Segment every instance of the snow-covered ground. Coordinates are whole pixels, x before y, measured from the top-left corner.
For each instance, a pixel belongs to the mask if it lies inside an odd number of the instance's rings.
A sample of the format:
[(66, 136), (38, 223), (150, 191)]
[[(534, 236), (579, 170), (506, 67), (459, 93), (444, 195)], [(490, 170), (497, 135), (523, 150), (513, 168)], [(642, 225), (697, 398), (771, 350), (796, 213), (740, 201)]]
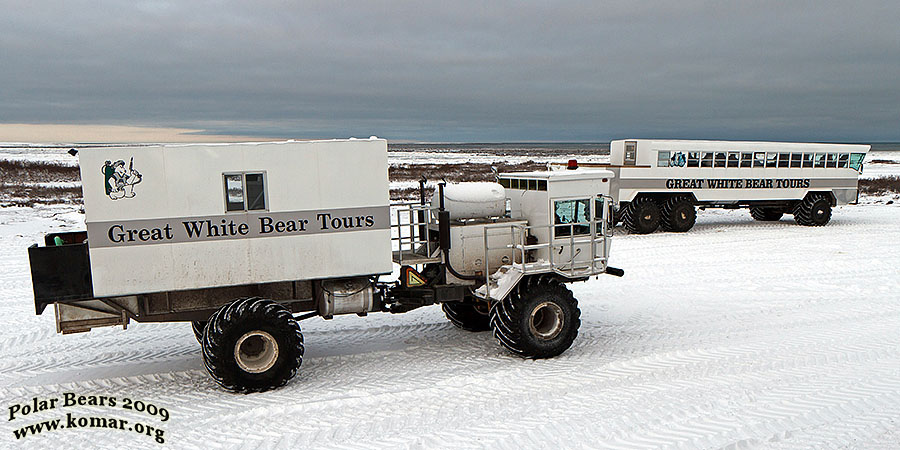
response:
[[(0, 448), (161, 448), (154, 438), (131, 431), (86, 428), (49, 431), (16, 440), (13, 430), (46, 420), (76, 416), (114, 417), (164, 430), (164, 445), (173, 448), (602, 448), (896, 448), (900, 439), (900, 225), (900, 206), (881, 203), (836, 208), (832, 223), (822, 228), (800, 227), (787, 218), (777, 223), (754, 222), (746, 211), (703, 211), (690, 233), (615, 236), (611, 265), (625, 269), (625, 278), (606, 276), (570, 286), (580, 302), (583, 324), (573, 347), (557, 359), (531, 361), (508, 355), (488, 333), (470, 333), (455, 329), (435, 306), (400, 315), (378, 314), (302, 321), (308, 351), (299, 375), (284, 388), (263, 394), (237, 395), (224, 392), (206, 375), (198, 346), (187, 324), (131, 324), (128, 330), (105, 329), (65, 336), (56, 334), (51, 310), (35, 317), (26, 249), (47, 231), (80, 227), (80, 216), (68, 207), (0, 208), (0, 404), (5, 418), (0, 426)], [(62, 398), (67, 393), (136, 399), (168, 409), (172, 418), (164, 422), (146, 413), (99, 406), (71, 406), (9, 418), (9, 408), (39, 399)]]
[[(606, 448), (899, 448), (900, 432), (900, 195), (862, 196), (860, 205), (835, 208), (832, 223), (822, 228), (800, 227), (787, 217), (776, 223), (754, 222), (746, 211), (702, 211), (696, 227), (686, 234), (615, 235), (611, 264), (626, 270), (625, 278), (605, 276), (571, 286), (582, 309), (582, 329), (572, 349), (553, 360), (527, 361), (508, 355), (488, 333), (468, 333), (452, 327), (436, 306), (401, 315), (373, 314), (366, 318), (340, 316), (328, 322), (318, 318), (301, 322), (308, 348), (300, 374), (284, 388), (262, 394), (236, 395), (223, 392), (207, 375), (189, 324), (130, 324), (127, 330), (106, 328), (69, 336), (57, 335), (51, 309), (35, 316), (26, 248), (51, 231), (83, 228), (82, 216), (71, 206), (0, 207), (0, 412), (0, 448), (161, 448), (154, 435), (100, 428), (60, 429), (16, 439), (15, 430), (46, 421), (74, 416), (118, 418), (164, 430), (163, 445), (172, 448)], [(518, 162), (542, 158), (419, 152), (391, 152), (391, 162)], [(116, 397), (118, 407), (78, 405), (22, 414), (22, 408), (35, 399), (65, 398), (65, 394)], [(0, 159), (73, 160), (62, 150), (26, 149), (0, 149)], [(121, 407), (125, 397), (169, 410), (170, 420)], [(864, 177), (900, 174), (900, 164), (867, 163)], [(900, 161), (900, 153), (871, 152), (868, 159)]]

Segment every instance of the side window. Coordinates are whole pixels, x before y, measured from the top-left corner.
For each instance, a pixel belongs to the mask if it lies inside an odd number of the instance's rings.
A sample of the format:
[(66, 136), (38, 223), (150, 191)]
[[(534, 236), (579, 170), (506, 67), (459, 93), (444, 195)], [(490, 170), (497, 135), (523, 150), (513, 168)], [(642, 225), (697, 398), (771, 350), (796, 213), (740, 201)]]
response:
[(589, 219), (590, 211), (589, 199), (579, 199), (577, 200), (562, 200), (554, 202), (554, 213), (555, 235), (557, 238), (562, 237), (568, 237), (574, 235), (586, 235), (590, 233)]
[(853, 169), (862, 172), (862, 165), (865, 155), (864, 153), (852, 153), (850, 156), (850, 167)]
[(657, 167), (667, 167), (671, 164), (669, 164), (670, 158), (670, 152), (668, 151), (659, 151), (658, 154), (658, 158)]
[(712, 167), (713, 163), (713, 153), (711, 152), (703, 152), (702, 154), (701, 163), (701, 167)]
[(840, 154), (839, 157), (837, 165), (838, 168), (848, 168), (849, 154), (843, 153), (845, 154)]
[(727, 166), (730, 167), (739, 167), (739, 153), (735, 152), (730, 152), (728, 155), (728, 161)]
[(829, 168), (835, 168), (836, 166), (837, 155), (833, 153), (828, 153), (827, 156), (826, 163), (826, 167)]
[(790, 167), (795, 168), (800, 168), (801, 166), (801, 162), (802, 154), (798, 153), (792, 153), (791, 156), (791, 163)]
[(500, 178), (499, 180), (498, 178), (498, 183), (503, 187), (507, 189), (511, 188), (510, 187), (510, 179)]
[(789, 153), (779, 153), (778, 162), (778, 167), (781, 168), (785, 168), (790, 167), (790, 158), (791, 154)]
[(805, 168), (809, 168), (813, 167), (813, 154), (809, 153), (804, 153), (803, 156), (803, 160), (802, 167)]
[(242, 174), (224, 174), (225, 185), (226, 205), (226, 211), (244, 211), (244, 205), (243, 178)]
[(700, 152), (688, 152), (687, 165), (687, 167), (699, 167), (700, 156)]
[(752, 153), (746, 152), (742, 153), (741, 154), (741, 158), (740, 167), (745, 168), (747, 168), (752, 167), (753, 157)]
[(223, 174), (224, 181), (226, 212), (241, 211), (264, 210), (268, 208), (265, 187), (265, 174), (261, 172), (252, 172), (250, 173), (229, 173)]
[(717, 152), (715, 155), (715, 167), (717, 168), (726, 167), (726, 153), (724, 152)]
[(753, 167), (765, 167), (766, 156), (766, 152), (756, 152), (755, 154)]
[(816, 153), (814, 159), (814, 167), (819, 168), (824, 168), (825, 166), (825, 154), (821, 153)]
[(247, 173), (245, 176), (245, 185), (247, 201), (247, 210), (264, 210), (267, 208), (265, 194), (264, 177), (262, 173)]
[(778, 154), (776, 153), (767, 153), (766, 160), (766, 167), (768, 168), (773, 167), (777, 167), (777, 158)]
[(637, 143), (633, 141), (626, 141), (625, 144), (624, 161), (624, 165), (635, 165), (636, 161), (636, 149)]

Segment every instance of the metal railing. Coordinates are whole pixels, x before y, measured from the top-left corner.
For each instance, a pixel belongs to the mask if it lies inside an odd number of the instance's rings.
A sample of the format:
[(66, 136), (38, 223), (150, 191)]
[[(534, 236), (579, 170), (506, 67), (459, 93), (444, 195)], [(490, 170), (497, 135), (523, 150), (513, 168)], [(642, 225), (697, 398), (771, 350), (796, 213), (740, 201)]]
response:
[[(438, 247), (438, 241), (430, 239), (436, 232), (431, 230), (431, 225), (435, 223), (433, 211), (437, 209), (428, 204), (424, 204), (417, 202), (392, 203), (391, 226), (392, 234), (391, 238), (392, 244), (392, 250), (397, 255), (397, 264), (404, 265), (404, 256), (406, 256), (408, 265), (421, 263), (419, 258), (414, 258), (414, 255), (423, 258), (431, 258)], [(393, 250), (395, 241), (397, 249)]]
[[(601, 217), (596, 221), (565, 224), (532, 225), (510, 224), (495, 224), (485, 226), (483, 233), (484, 243), (484, 258), (485, 298), (490, 298), (492, 272), (490, 266), (489, 251), (509, 249), (510, 267), (521, 271), (523, 275), (552, 272), (571, 278), (587, 277), (605, 272), (607, 264), (612, 234), (613, 198), (604, 195), (596, 197), (603, 199)], [(489, 230), (508, 229), (514, 243), (491, 247), (489, 243)], [(534, 236), (531, 230), (547, 230), (547, 236), (551, 236), (550, 242), (527, 244), (528, 236)], [(529, 252), (546, 248), (548, 257), (546, 261), (528, 261)], [(553, 258), (554, 249), (558, 249), (561, 255), (567, 245), (569, 249), (569, 259), (561, 263)], [(554, 230), (564, 229), (568, 227), (568, 240), (552, 239)], [(581, 251), (581, 246), (589, 246), (591, 258), (577, 259)], [(590, 233), (576, 235), (575, 229), (582, 226), (587, 226)]]

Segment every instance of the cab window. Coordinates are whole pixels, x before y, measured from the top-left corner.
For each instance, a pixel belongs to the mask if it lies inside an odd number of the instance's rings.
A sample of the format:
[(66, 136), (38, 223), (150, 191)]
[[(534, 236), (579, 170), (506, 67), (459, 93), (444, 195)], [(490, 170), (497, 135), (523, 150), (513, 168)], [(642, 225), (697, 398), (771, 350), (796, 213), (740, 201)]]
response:
[(862, 172), (862, 164), (865, 157), (865, 153), (851, 153), (850, 156), (850, 168)]
[(554, 202), (554, 233), (556, 238), (591, 234), (589, 223), (590, 217), (590, 205), (588, 199), (578, 199), (576, 200), (559, 200)]

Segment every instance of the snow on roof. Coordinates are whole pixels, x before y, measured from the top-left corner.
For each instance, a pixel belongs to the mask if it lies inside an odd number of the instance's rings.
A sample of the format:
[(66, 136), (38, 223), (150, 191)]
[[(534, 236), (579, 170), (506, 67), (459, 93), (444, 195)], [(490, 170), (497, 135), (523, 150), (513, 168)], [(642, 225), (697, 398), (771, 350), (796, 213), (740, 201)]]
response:
[[(786, 142), (758, 141), (732, 141), (710, 140), (677, 140), (655, 139), (626, 139), (630, 141), (635, 141), (641, 143), (649, 143), (655, 149), (665, 150), (669, 149), (676, 150), (705, 149), (762, 150), (830, 151), (857, 152), (867, 152), (871, 146), (863, 144), (841, 144)], [(616, 140), (611, 143), (625, 142), (626, 140)]]
[(610, 170), (594, 168), (580, 168), (573, 170), (534, 171), (530, 172), (519, 172), (501, 173), (499, 177), (508, 178), (532, 178), (554, 180), (574, 180), (585, 179), (608, 178), (614, 178), (614, 173)]

